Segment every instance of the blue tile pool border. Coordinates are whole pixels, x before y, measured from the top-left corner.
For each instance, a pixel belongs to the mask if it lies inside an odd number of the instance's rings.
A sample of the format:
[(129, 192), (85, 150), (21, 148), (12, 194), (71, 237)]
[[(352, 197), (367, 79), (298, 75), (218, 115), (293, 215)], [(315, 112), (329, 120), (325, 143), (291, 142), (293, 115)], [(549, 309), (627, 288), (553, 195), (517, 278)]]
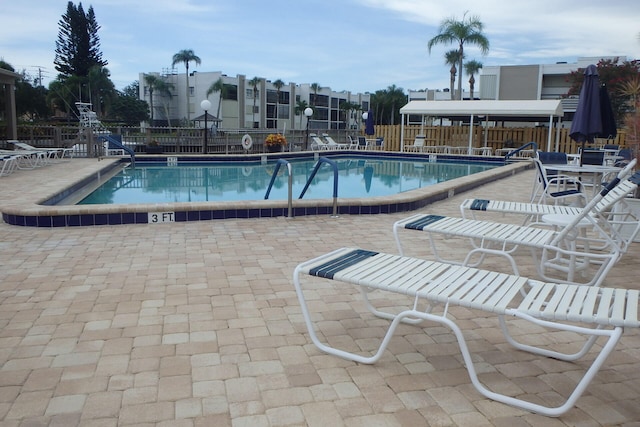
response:
[[(262, 207), (259, 202), (252, 202), (247, 206), (239, 206), (224, 207), (225, 203), (201, 203), (186, 207), (182, 203), (175, 206), (138, 205), (134, 211), (124, 205), (63, 206), (57, 213), (55, 204), (97, 177), (93, 175), (81, 179), (69, 187), (37, 206), (42, 206), (42, 212), (34, 212), (33, 205), (21, 213), (19, 208), (13, 212), (2, 212), (2, 218), (7, 224), (29, 227), (64, 227), (139, 224), (149, 224), (151, 215), (164, 210), (173, 222), (184, 222), (232, 219), (246, 219), (280, 217), (289, 214), (286, 202), (264, 201)], [(519, 162), (438, 184), (433, 186), (391, 196), (366, 199), (338, 199), (337, 215), (358, 215), (387, 214), (417, 210), (435, 202), (495, 180), (510, 176), (531, 166), (527, 162)], [(294, 201), (292, 211), (294, 217), (313, 215), (333, 215), (332, 200), (314, 200)], [(504, 165), (504, 159), (478, 156), (458, 156), (438, 155), (437, 160), (443, 161), (466, 162), (470, 161), (495, 163)], [(181, 161), (222, 161), (221, 156), (179, 156)], [(167, 162), (167, 156), (141, 156), (136, 158), (136, 164), (148, 162)], [(422, 158), (429, 158), (429, 155), (414, 155), (403, 153), (384, 153), (384, 157), (413, 159)], [(224, 161), (261, 161), (263, 156), (225, 156)], [(104, 174), (128, 161), (122, 158), (121, 162), (114, 162), (98, 172)], [(287, 153), (286, 158), (309, 157), (309, 153)], [(334, 156), (347, 155), (363, 155), (360, 153), (335, 153)], [(122, 211), (118, 211), (118, 206), (122, 206)], [(374, 153), (379, 157), (381, 153)]]

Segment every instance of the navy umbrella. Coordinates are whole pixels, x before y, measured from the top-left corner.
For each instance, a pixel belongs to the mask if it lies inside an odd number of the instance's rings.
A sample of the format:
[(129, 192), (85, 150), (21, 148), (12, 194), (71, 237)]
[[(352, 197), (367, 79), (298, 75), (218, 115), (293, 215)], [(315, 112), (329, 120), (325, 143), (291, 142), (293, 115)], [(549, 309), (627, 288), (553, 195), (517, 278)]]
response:
[(373, 114), (371, 110), (370, 109), (367, 113), (367, 117), (365, 123), (365, 134), (368, 135), (373, 135), (375, 134), (374, 123), (374, 119)]
[(600, 136), (602, 138), (611, 139), (617, 137), (617, 128), (614, 114), (609, 95), (608, 91), (605, 84), (602, 84), (600, 88), (600, 98), (602, 129)]
[(602, 119), (600, 99), (600, 83), (598, 73), (595, 65), (591, 64), (586, 69), (584, 73), (584, 79), (580, 94), (578, 105), (573, 118), (569, 136), (575, 141), (582, 144), (582, 150), (584, 151), (586, 141), (593, 142), (595, 137), (599, 137), (602, 132)]

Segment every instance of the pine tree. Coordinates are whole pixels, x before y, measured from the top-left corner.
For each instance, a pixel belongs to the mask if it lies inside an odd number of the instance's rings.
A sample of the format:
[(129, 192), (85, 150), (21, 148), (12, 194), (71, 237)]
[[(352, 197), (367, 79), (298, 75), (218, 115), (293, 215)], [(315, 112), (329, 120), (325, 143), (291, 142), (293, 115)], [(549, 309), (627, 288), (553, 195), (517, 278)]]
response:
[(86, 77), (92, 67), (98, 66), (103, 67), (107, 65), (107, 61), (103, 60), (100, 48), (100, 40), (98, 34), (99, 28), (92, 5), (86, 14), (80, 2), (77, 7), (69, 0), (67, 10), (59, 22), (59, 31), (56, 43), (55, 58), (54, 62), (56, 70), (64, 77), (75, 76)]

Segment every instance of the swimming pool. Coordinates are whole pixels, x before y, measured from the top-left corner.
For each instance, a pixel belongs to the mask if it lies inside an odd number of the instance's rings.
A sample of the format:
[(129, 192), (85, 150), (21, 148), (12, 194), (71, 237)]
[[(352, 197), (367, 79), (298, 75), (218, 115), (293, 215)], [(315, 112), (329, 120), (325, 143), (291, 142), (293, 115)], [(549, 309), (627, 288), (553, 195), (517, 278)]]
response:
[[(220, 202), (264, 199), (276, 166), (275, 161), (267, 162), (184, 162), (174, 165), (163, 163), (139, 163), (136, 168), (126, 167), (79, 201), (80, 205), (93, 204), (168, 203), (189, 202)], [(500, 165), (492, 163), (431, 162), (427, 159), (396, 159), (380, 157), (347, 156), (332, 159), (338, 170), (338, 198), (363, 198), (388, 196), (421, 188), (494, 168)], [(304, 194), (305, 199), (333, 198), (333, 169), (331, 164), (322, 162)], [(292, 197), (297, 199), (303, 191), (317, 163), (315, 159), (291, 159)], [(269, 200), (288, 200), (288, 177), (287, 168), (281, 166), (269, 194)]]
[[(79, 169), (73, 163), (64, 165), (65, 170), (74, 173), (61, 173), (59, 179), (51, 178), (43, 188), (47, 189), (38, 199), (2, 206), (2, 219), (8, 224), (33, 227), (61, 227), (136, 224), (157, 224), (169, 222), (201, 221), (234, 218), (294, 217), (309, 215), (344, 215), (379, 214), (412, 211), (482, 185), (517, 173), (531, 167), (528, 162), (520, 162), (504, 165), (503, 159), (496, 158), (425, 154), (391, 153), (385, 152), (384, 158), (412, 160), (416, 163), (436, 163), (444, 161), (473, 162), (493, 162), (495, 168), (413, 190), (385, 196), (354, 197), (349, 198), (339, 194), (337, 210), (331, 197), (323, 198), (313, 198), (307, 195), (302, 199), (296, 199), (300, 194), (293, 194), (292, 207), (287, 200), (273, 200), (195, 201), (158, 203), (108, 204), (91, 204), (81, 205), (60, 203), (97, 182), (103, 182), (128, 163), (128, 158), (108, 158), (98, 162), (84, 163)], [(272, 162), (281, 155), (262, 155), (214, 156), (136, 156), (136, 166), (142, 166), (160, 161), (164, 164), (203, 161), (247, 162), (251, 164)], [(313, 153), (286, 153), (286, 159), (293, 162), (303, 158), (314, 157)], [(358, 153), (359, 160), (374, 161), (380, 157), (377, 153)], [(339, 153), (322, 154), (335, 159), (345, 156)], [(318, 172), (321, 179), (324, 172)]]

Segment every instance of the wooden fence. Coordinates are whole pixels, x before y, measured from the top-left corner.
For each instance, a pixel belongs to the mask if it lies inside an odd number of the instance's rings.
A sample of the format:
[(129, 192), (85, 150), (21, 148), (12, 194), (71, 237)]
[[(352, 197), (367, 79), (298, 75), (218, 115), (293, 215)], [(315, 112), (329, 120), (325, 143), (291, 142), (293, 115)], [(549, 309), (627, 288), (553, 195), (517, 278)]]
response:
[[(547, 151), (548, 135), (548, 127), (523, 127), (519, 128), (505, 127), (497, 127), (485, 128), (478, 126), (474, 126), (473, 139), (473, 147), (490, 146), (494, 153), (496, 149), (518, 147), (530, 142), (535, 142), (540, 150)], [(404, 146), (412, 145), (416, 136), (421, 134), (425, 136), (425, 145), (468, 145), (468, 126), (404, 126)], [(383, 137), (385, 150), (394, 151), (401, 151), (401, 125), (393, 126), (375, 126), (376, 137)], [(558, 151), (568, 153), (576, 153), (580, 145), (569, 137), (569, 129), (563, 128), (561, 129), (552, 129), (551, 151)], [(619, 145), (622, 149), (625, 145), (625, 131), (618, 131), (617, 137), (606, 142)], [(600, 145), (604, 141), (598, 141)]]
[[(204, 128), (163, 128), (115, 127), (110, 129), (114, 134), (121, 135), (124, 143), (139, 151), (153, 139), (168, 153), (199, 153), (204, 151)], [(404, 141), (401, 141), (402, 130), (400, 125), (375, 126), (375, 137), (384, 137), (384, 151), (402, 151), (402, 146), (412, 145), (416, 136), (420, 134), (424, 135), (426, 145), (456, 145), (464, 147), (468, 146), (468, 126), (404, 126)], [(548, 127), (496, 127), (484, 128), (480, 126), (474, 126), (473, 147), (489, 146), (493, 153), (498, 149), (519, 147), (528, 142), (535, 142), (540, 150), (547, 150), (548, 136)], [(39, 147), (50, 147), (72, 145), (77, 142), (78, 126), (54, 126), (20, 125), (18, 129), (18, 139), (28, 142)], [(207, 153), (238, 153), (245, 152), (241, 145), (242, 134), (249, 133), (253, 138), (253, 145), (251, 152), (264, 152), (265, 148), (263, 142), (267, 134), (274, 133), (273, 129), (240, 129), (236, 130), (221, 130), (217, 134), (208, 136)], [(569, 137), (569, 128), (552, 129), (551, 150), (569, 153), (577, 153), (579, 145)], [(309, 146), (305, 131), (297, 130), (289, 130), (286, 135), (291, 150), (306, 150)], [(327, 133), (339, 142), (346, 142), (349, 134), (353, 137), (358, 136), (357, 132), (341, 130), (319, 130), (315, 129), (311, 131), (320, 134)], [(627, 147), (624, 130), (619, 130), (616, 138), (606, 142), (618, 145), (622, 148)], [(0, 148), (8, 148), (5, 141), (0, 141)]]

